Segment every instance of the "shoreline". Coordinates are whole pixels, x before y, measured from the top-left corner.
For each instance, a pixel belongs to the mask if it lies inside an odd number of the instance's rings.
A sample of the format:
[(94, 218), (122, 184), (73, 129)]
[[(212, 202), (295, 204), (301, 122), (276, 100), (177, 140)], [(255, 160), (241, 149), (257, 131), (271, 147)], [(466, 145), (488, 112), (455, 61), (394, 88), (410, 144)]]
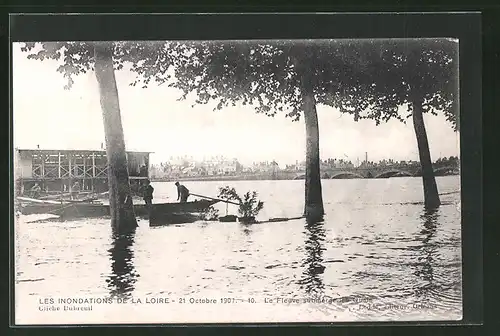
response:
[[(150, 178), (150, 182), (165, 182), (188, 181), (192, 182), (215, 181), (275, 181), (279, 180), (284, 181), (304, 180), (306, 178), (292, 178), (288, 176), (278, 176), (274, 177), (268, 176), (257, 176), (228, 175), (224, 176), (201, 176), (169, 178)], [(346, 176), (333, 178), (322, 178), (322, 180), (339, 179), (377, 179), (396, 178), (396, 176), (375, 178), (376, 177), (368, 177), (362, 178), (350, 175)], [(447, 175), (438, 175), (435, 177), (447, 176), (452, 176), (460, 174), (449, 174)], [(410, 176), (413, 177), (422, 177), (420, 176)]]
[(248, 176), (236, 175), (238, 176), (230, 175), (226, 175), (222, 176), (200, 176), (186, 177), (182, 177), (172, 178), (174, 177), (166, 178), (150, 178), (150, 182), (165, 182), (188, 181), (242, 181), (263, 180), (294, 180), (293, 178), (287, 177), (282, 177), (278, 176), (274, 178), (270, 176)]

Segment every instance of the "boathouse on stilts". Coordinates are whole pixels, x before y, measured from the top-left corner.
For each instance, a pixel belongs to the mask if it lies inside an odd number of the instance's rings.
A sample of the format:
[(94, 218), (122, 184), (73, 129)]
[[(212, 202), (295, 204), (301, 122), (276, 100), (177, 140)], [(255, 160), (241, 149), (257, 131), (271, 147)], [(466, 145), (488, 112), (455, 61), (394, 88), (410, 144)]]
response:
[[(78, 181), (82, 192), (93, 193), (102, 193), (108, 191), (108, 167), (105, 149), (97, 150), (73, 150), (41, 149), (15, 149), (14, 155), (15, 189), (17, 195), (28, 195), (32, 187), (37, 183), (42, 188), (42, 194), (48, 195), (53, 194), (70, 193), (71, 186)], [(138, 193), (140, 185), (149, 177), (149, 157), (151, 152), (145, 152), (127, 151), (128, 168), (131, 186), (133, 191)]]

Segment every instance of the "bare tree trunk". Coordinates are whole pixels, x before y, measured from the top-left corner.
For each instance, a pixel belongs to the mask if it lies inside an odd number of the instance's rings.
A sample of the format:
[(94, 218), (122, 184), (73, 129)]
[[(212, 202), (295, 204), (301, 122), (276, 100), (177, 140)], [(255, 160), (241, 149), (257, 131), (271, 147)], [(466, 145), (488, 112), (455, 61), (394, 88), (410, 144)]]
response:
[(132, 201), (124, 137), (121, 119), (117, 86), (113, 67), (112, 48), (112, 43), (108, 42), (96, 43), (94, 48), (95, 62), (95, 73), (99, 87), (101, 108), (102, 110), (106, 143), (106, 150), (108, 162), (108, 177), (110, 210), (112, 222), (112, 227), (120, 232), (125, 232), (133, 228), (137, 227), (137, 223)]
[(426, 209), (434, 209), (440, 206), (440, 201), (431, 158), (426, 130), (423, 118), (422, 101), (417, 99), (412, 103), (413, 111), (412, 115), (415, 133), (416, 135), (422, 172), (423, 185), (424, 191), (424, 204)]
[(305, 203), (304, 216), (312, 221), (320, 221), (324, 215), (320, 170), (319, 141), (319, 129), (315, 98), (313, 93), (305, 93), (303, 96), (303, 108), (306, 130), (306, 160), (305, 183)]

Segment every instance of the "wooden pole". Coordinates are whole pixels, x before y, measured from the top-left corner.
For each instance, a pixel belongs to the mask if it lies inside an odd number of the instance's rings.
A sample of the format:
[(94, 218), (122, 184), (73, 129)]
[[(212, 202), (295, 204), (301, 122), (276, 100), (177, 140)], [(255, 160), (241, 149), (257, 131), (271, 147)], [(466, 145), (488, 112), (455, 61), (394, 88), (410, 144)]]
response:
[(97, 177), (95, 175), (95, 153), (93, 153), (92, 156), (92, 176), (93, 178)]
[(68, 162), (69, 166), (69, 170), (68, 174), (69, 173), (68, 177), (71, 179), (72, 175), (72, 155), (70, 154), (68, 154)]
[(58, 177), (61, 178), (61, 155), (59, 151), (58, 154)]
[(87, 159), (85, 155), (82, 155), (83, 161), (83, 177), (82, 186), (82, 190), (85, 190), (86, 171), (86, 167), (85, 162), (86, 164), (86, 159)]
[(42, 178), (45, 178), (45, 157), (42, 153), (41, 155), (41, 174)]
[(208, 199), (215, 200), (226, 203), (236, 205), (240, 205), (239, 203), (233, 202), (230, 201), (217, 198), (215, 198), (207, 196), (191, 193), (190, 194), (190, 195), (199, 197)]

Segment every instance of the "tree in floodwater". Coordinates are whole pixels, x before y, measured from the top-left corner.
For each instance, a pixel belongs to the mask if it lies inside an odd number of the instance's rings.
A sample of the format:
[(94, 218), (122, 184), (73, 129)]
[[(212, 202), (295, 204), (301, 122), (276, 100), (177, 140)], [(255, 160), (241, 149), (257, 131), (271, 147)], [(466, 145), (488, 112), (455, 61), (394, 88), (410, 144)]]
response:
[[(140, 64), (132, 68), (140, 77), (132, 85), (142, 83), (146, 87), (152, 80), (160, 84), (170, 82), (169, 86), (179, 89), (183, 92), (181, 100), (192, 94), (196, 95), (196, 104), (216, 103), (215, 111), (239, 103), (254, 106), (256, 112), (272, 116), (281, 113), (295, 121), (303, 117), (305, 121), (306, 145), (305, 201), (304, 215), (310, 219), (320, 220), (324, 214), (320, 173), (319, 130), (316, 106), (320, 104), (335, 106), (339, 104), (339, 100), (350, 96), (354, 92), (363, 92), (353, 80), (352, 72), (356, 70), (346, 62), (350, 59), (345, 52), (352, 42), (318, 41), (230, 41), (223, 42), (207, 41), (165, 43), (157, 59), (170, 59), (171, 68), (167, 67), (164, 62), (152, 62)], [(356, 110), (366, 108), (366, 104), (358, 98), (354, 104), (354, 99), (344, 99), (343, 104), (352, 106)]]
[[(417, 39), (413, 40), (374, 40), (362, 45), (363, 52), (359, 58), (352, 63), (358, 70), (356, 75), (366, 91), (363, 96), (370, 105), (364, 112), (344, 110), (355, 115), (355, 120), (362, 119), (373, 119), (377, 125), (382, 121), (387, 121), (394, 118), (404, 122), (407, 118), (412, 117), (418, 148), (422, 173), (425, 208), (437, 208), (440, 203), (423, 115), (429, 113), (436, 115), (442, 112), (456, 132), (459, 128), (458, 117), (458, 42), (448, 39)], [(406, 112), (401, 108), (407, 106)]]
[(94, 44), (95, 71), (100, 93), (100, 101), (103, 117), (103, 121), (105, 130), (106, 148), (109, 170), (108, 177), (110, 206), (110, 210), (112, 218), (112, 224), (114, 227), (119, 226), (126, 228), (137, 226), (131, 192), (125, 144), (119, 104), (119, 99), (113, 64), (113, 47), (111, 43), (107, 42), (103, 42)]
[[(119, 99), (114, 70), (121, 69), (125, 61), (136, 62), (146, 55), (136, 53), (123, 53), (124, 45), (132, 49), (132, 45), (122, 44), (118, 46), (110, 42), (49, 42), (45, 43), (25, 43), (21, 51), (29, 53), (28, 58), (42, 61), (46, 59), (62, 60), (63, 64), (56, 70), (69, 80), (64, 89), (70, 89), (74, 82), (73, 77), (94, 69), (99, 89), (106, 143), (106, 148), (108, 163), (108, 176), (110, 209), (113, 228), (124, 231), (137, 227), (131, 194), (125, 145), (120, 112)], [(114, 53), (119, 49), (120, 57), (114, 60)]]

